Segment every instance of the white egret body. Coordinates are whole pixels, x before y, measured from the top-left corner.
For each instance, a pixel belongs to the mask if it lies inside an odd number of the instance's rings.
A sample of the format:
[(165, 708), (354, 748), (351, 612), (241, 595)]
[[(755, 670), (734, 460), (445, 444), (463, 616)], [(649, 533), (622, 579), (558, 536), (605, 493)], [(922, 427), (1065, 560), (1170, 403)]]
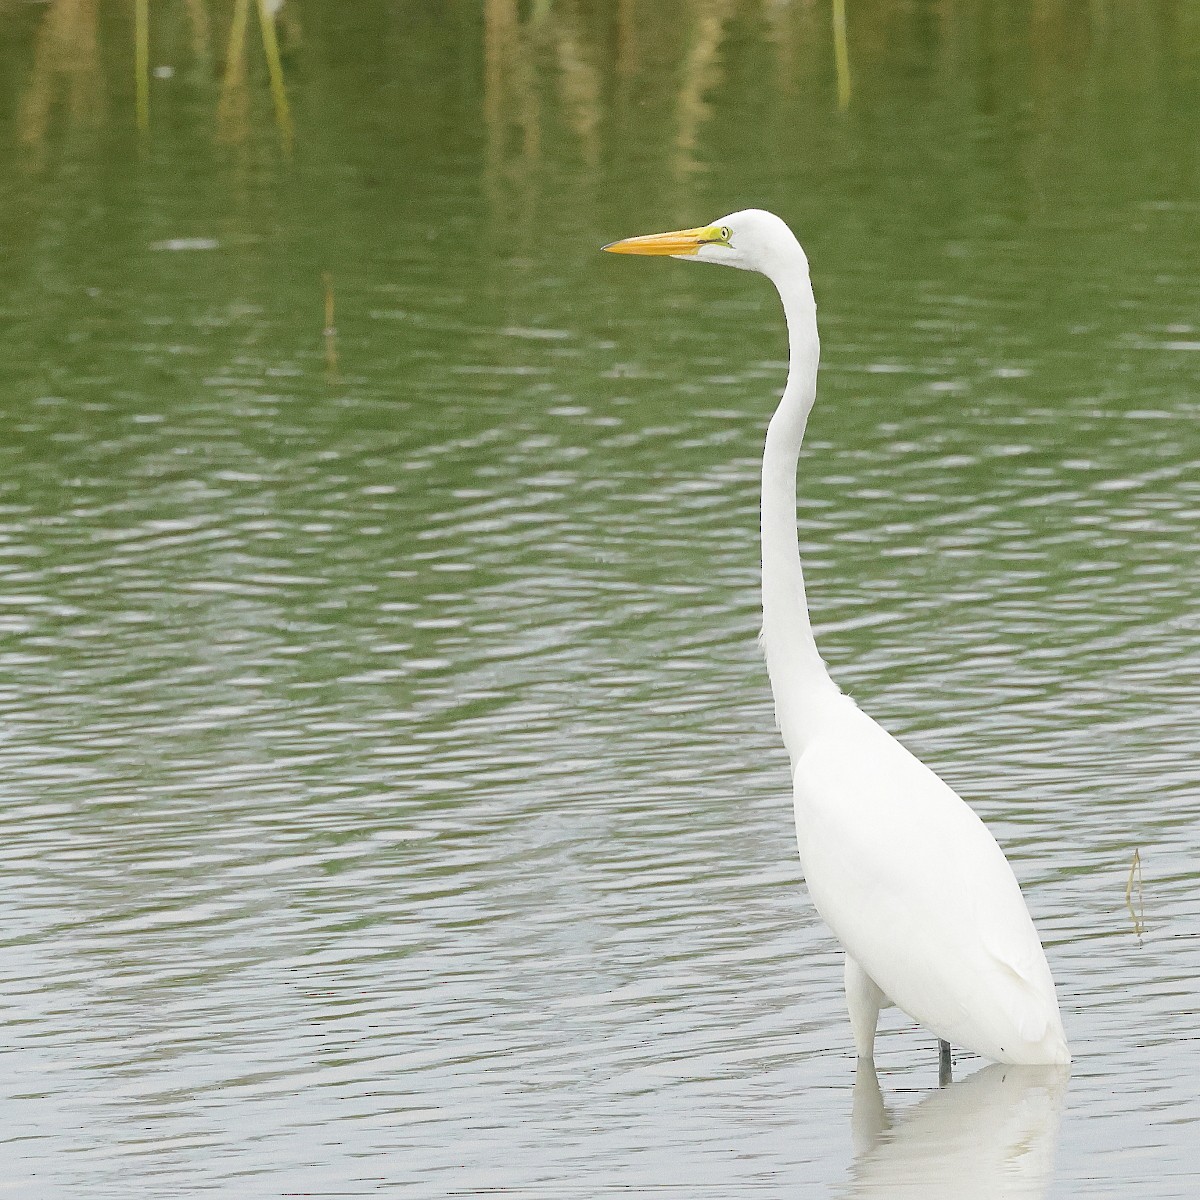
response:
[(815, 397), (819, 350), (815, 305), (805, 253), (783, 220), (759, 209), (727, 215), (712, 226), (619, 241), (605, 248), (616, 253), (669, 255), (758, 271), (774, 282), (783, 303), (789, 338), (789, 371), (783, 396), (768, 427), (762, 470), (762, 637), (778, 723), (791, 760), (799, 853), (812, 901), (845, 949), (847, 1002), (858, 1055), (871, 1060), (879, 1009), (891, 1003), (948, 1042), (1004, 1063), (1064, 1064), (1070, 1061), (1052, 977), (1040, 941), (1010, 866), (986, 826), (954, 791), (839, 690), (818, 653), (809, 618), (796, 529), (796, 473), (803, 434)]

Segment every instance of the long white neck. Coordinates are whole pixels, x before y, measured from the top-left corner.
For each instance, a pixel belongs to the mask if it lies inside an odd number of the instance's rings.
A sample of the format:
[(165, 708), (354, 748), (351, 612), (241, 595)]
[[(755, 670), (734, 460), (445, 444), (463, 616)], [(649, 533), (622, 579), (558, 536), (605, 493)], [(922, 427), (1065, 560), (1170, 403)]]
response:
[(776, 717), (794, 767), (819, 717), (821, 706), (840, 691), (831, 679), (817, 649), (809, 616), (796, 527), (796, 480), (798, 460), (807, 420), (815, 399), (820, 346), (817, 329), (815, 301), (802, 252), (797, 245), (797, 262), (784, 264), (770, 274), (782, 299), (789, 335), (789, 369), (785, 391), (768, 427), (762, 470), (761, 526), (763, 624), (761, 637), (775, 701)]

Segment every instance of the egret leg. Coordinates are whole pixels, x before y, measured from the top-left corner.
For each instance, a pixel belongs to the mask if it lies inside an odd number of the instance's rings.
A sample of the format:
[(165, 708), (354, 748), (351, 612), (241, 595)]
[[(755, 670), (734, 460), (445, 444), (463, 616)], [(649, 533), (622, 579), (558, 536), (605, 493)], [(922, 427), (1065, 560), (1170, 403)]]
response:
[(883, 992), (848, 953), (845, 959), (845, 987), (848, 1010), (858, 1057), (868, 1062), (873, 1062), (873, 1048), (879, 1012), (888, 1002)]
[(948, 1041), (939, 1039), (939, 1088), (946, 1088), (952, 1081), (951, 1047)]

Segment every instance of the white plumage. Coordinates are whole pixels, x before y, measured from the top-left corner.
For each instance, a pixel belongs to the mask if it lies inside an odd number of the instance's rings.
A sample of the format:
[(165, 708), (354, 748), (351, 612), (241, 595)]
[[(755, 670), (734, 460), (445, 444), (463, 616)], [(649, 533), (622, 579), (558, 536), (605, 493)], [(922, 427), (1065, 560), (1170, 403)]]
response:
[(796, 469), (805, 427), (815, 397), (819, 347), (815, 306), (805, 254), (784, 221), (762, 210), (745, 210), (705, 227), (621, 241), (605, 248), (619, 253), (662, 254), (760, 271), (773, 281), (783, 302), (789, 337), (789, 373), (784, 393), (768, 428), (763, 462), (762, 517), (763, 645), (774, 695), (777, 720), (792, 762), (795, 814), (800, 858), (813, 902), (846, 951), (847, 1001), (858, 1054), (871, 1060), (879, 1008), (891, 1002), (944, 1040), (1005, 1063), (1062, 1064), (1070, 1061), (1050, 969), (1012, 870), (988, 829), (956, 793), (839, 690), (820, 659), (810, 625), (796, 531)]

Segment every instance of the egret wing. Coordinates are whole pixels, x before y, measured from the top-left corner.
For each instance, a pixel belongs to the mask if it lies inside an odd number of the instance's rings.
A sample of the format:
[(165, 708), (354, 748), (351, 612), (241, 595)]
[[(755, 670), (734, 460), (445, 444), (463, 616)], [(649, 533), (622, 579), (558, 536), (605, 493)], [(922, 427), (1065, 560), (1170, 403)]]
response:
[(847, 701), (798, 758), (794, 779), (797, 828), (802, 864), (815, 905), (848, 951), (898, 1007), (948, 1040), (1004, 1061), (1044, 1061), (1048, 1052), (1035, 1047), (1062, 1034), (1053, 985), (1040, 943), (1009, 863), (983, 822), (949, 787), (871, 719)]

